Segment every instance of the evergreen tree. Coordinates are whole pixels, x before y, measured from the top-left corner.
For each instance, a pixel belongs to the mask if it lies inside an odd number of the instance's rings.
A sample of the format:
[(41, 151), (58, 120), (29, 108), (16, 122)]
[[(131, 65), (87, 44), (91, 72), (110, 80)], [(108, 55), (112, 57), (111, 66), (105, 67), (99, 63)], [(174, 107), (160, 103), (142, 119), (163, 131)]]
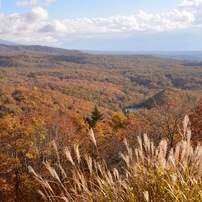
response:
[(95, 104), (95, 106), (92, 112), (91, 111), (91, 116), (86, 118), (87, 123), (88, 123), (91, 128), (95, 127), (95, 126), (98, 121), (103, 119), (103, 114), (99, 111), (97, 106)]

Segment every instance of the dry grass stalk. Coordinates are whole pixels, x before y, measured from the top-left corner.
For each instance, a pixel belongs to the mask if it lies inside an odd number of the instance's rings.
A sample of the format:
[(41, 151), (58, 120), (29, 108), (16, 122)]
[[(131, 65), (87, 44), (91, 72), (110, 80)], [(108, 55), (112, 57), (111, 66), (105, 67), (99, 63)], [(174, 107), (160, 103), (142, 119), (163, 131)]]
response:
[[(156, 147), (146, 134), (142, 137), (138, 137), (139, 148), (135, 148), (134, 152), (126, 140), (123, 141), (126, 147), (126, 154), (120, 154), (126, 164), (125, 170), (122, 174), (115, 168), (111, 171), (104, 161), (97, 161), (97, 159), (87, 155), (81, 156), (78, 145), (73, 146), (77, 161), (74, 162), (69, 148), (65, 148), (65, 155), (68, 161), (71, 162), (72, 176), (71, 175), (72, 183), (70, 189), (65, 188), (64, 182), (61, 181), (55, 170), (48, 165), (46, 165), (50, 174), (56, 182), (55, 185), (59, 186), (58, 190), (62, 191), (58, 196), (55, 191), (50, 185), (47, 180), (45, 180), (39, 175), (35, 173), (33, 169), (30, 168), (30, 170), (42, 185), (44, 189), (42, 196), (50, 201), (54, 201), (53, 196), (58, 197), (58, 201), (77, 201), (81, 202), (88, 201), (109, 201), (113, 202), (138, 201), (164, 201), (168, 202), (177, 201), (202, 201), (202, 194), (200, 191), (202, 188), (202, 184), (201, 180), (202, 176), (202, 146), (198, 144), (195, 148), (191, 145), (189, 128), (188, 127), (188, 121), (187, 117), (183, 123), (184, 130), (183, 133), (187, 136), (168, 152), (168, 141), (164, 139)], [(93, 131), (91, 131), (91, 140), (95, 147), (97, 145)], [(59, 164), (60, 171), (62, 171), (63, 176), (67, 178), (64, 168)], [(86, 171), (86, 163), (87, 165), (88, 171)]]
[(94, 133), (92, 128), (89, 129), (89, 134), (88, 132), (90, 139), (96, 148), (97, 146), (97, 144)]
[(46, 163), (45, 165), (47, 170), (49, 171), (50, 175), (60, 183), (61, 183), (60, 179), (57, 173), (54, 168), (51, 167), (49, 163)]
[(66, 148), (65, 146), (64, 153), (67, 159), (71, 164), (75, 166), (75, 164), (72, 157), (70, 150), (67, 146)]
[(57, 145), (55, 140), (53, 140), (52, 143), (52, 145), (55, 151), (57, 158), (58, 162), (60, 162), (60, 155), (59, 154)]
[(79, 148), (79, 144), (75, 144), (74, 147), (74, 151), (76, 155), (77, 161), (80, 165), (81, 159)]
[(92, 167), (93, 163), (92, 158), (90, 156), (86, 155), (84, 157), (88, 166), (88, 168), (91, 176), (93, 173), (93, 165)]

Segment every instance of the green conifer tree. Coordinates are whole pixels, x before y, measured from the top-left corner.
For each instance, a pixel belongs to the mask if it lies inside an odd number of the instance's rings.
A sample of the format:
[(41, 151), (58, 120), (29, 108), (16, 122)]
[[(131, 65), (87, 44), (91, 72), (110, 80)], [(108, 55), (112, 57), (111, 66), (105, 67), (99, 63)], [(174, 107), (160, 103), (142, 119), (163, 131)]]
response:
[(103, 119), (103, 114), (99, 111), (97, 106), (95, 104), (95, 106), (92, 112), (91, 111), (91, 116), (86, 118), (87, 123), (88, 123), (91, 128), (94, 128), (96, 124), (98, 121)]

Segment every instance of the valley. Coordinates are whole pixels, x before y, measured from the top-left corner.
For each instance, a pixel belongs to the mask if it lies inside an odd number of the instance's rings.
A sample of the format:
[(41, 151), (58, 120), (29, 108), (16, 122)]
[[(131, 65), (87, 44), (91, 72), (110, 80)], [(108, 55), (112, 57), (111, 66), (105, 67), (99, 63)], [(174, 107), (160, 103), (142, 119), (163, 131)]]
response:
[[(80, 51), (67, 50), (36, 46), (24, 47), (12, 45), (0, 47), (0, 159), (2, 163), (0, 169), (0, 178), (1, 186), (0, 201), (12, 201), (14, 197), (16, 201), (43, 201), (37, 193), (40, 184), (37, 180), (33, 180), (33, 175), (28, 172), (30, 166), (38, 173), (44, 176), (48, 175), (44, 163), (48, 162), (62, 175), (58, 169), (58, 165), (64, 166), (69, 177), (71, 173), (68, 169), (71, 165), (63, 160), (65, 147), (74, 148), (76, 144), (80, 145), (83, 157), (82, 172), (86, 172), (85, 153), (98, 160), (104, 159), (109, 170), (115, 167), (122, 175), (127, 166), (119, 154), (125, 151), (125, 138), (134, 150), (138, 145), (138, 137), (143, 137), (144, 133), (157, 145), (166, 138), (168, 146), (168, 151), (184, 139), (179, 128), (182, 128), (185, 115), (189, 115), (193, 134), (192, 144), (196, 146), (198, 141), (202, 141), (201, 131), (202, 65), (197, 61), (179, 60), (147, 55), (108, 55), (84, 53)], [(93, 136), (88, 136), (91, 126), (93, 131)], [(78, 158), (75, 153), (72, 159)]]

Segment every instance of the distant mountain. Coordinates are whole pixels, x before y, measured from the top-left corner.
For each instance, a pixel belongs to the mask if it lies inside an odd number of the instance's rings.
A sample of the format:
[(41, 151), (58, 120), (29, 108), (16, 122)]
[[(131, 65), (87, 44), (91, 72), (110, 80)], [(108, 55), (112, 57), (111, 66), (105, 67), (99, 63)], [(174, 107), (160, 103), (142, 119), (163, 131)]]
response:
[(132, 112), (139, 111), (142, 109), (150, 109), (167, 104), (172, 102), (183, 101), (190, 103), (193, 103), (197, 101), (198, 99), (196, 95), (192, 93), (187, 92), (180, 89), (170, 88), (163, 90), (146, 100), (134, 106), (130, 106), (125, 109), (126, 111), (128, 110)]
[(158, 56), (156, 57), (168, 58), (182, 60), (189, 60), (198, 61), (202, 61), (202, 51), (163, 51), (161, 52), (154, 52), (150, 55)]
[(82, 52), (93, 54), (106, 55), (149, 55), (161, 58), (175, 59), (180, 60), (189, 60), (198, 61), (202, 61), (202, 51), (94, 51), (86, 50)]
[(1, 44), (6, 45), (19, 45), (19, 44), (12, 42), (0, 39), (0, 46)]
[(0, 44), (0, 53), (4, 53), (19, 52), (32, 53), (30, 52), (41, 53), (47, 53), (64, 54), (69, 54), (74, 53), (72, 54), (79, 53), (80, 53), (80, 51), (57, 48), (45, 46), (35, 45), (26, 45), (28, 46), (22, 45), (12, 45)]

